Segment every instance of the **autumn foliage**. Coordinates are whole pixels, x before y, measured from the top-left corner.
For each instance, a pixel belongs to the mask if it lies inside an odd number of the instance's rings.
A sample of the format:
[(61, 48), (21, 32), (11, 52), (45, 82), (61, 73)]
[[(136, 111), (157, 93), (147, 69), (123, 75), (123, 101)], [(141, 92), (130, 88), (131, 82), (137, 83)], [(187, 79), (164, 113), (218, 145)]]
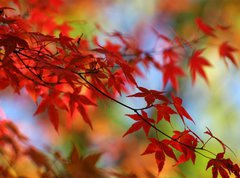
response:
[[(98, 100), (109, 100), (128, 110), (122, 117), (133, 121), (128, 130), (123, 135), (124, 139), (137, 132), (144, 132), (145, 138), (149, 143), (140, 155), (154, 154), (159, 175), (164, 167), (166, 158), (171, 158), (175, 163), (174, 167), (189, 161), (194, 164), (197, 158), (202, 156), (206, 158), (206, 169), (212, 169), (212, 178), (220, 177), (227, 178), (231, 176), (240, 177), (240, 169), (238, 164), (225, 157), (226, 152), (233, 151), (208, 128), (201, 136), (190, 128), (189, 123), (198, 124), (185, 108), (183, 99), (178, 96), (179, 86), (179, 79), (185, 80), (190, 74), (193, 85), (201, 77), (206, 83), (210, 83), (205, 68), (215, 67), (203, 53), (209, 49), (197, 46), (200, 41), (207, 38), (216, 38), (221, 42), (217, 45), (219, 56), (227, 66), (229, 62), (238, 68), (238, 64), (235, 54), (238, 50), (230, 42), (222, 41), (218, 33), (227, 33), (228, 28), (214, 24), (210, 25), (198, 16), (192, 25), (197, 27), (199, 34), (192, 39), (184, 39), (176, 34), (173, 38), (161, 33), (153, 27), (152, 31), (158, 40), (166, 43), (168, 47), (155, 51), (145, 51), (132, 39), (117, 31), (112, 33), (107, 32), (98, 24), (97, 28), (105, 37), (106, 41), (102, 44), (96, 35), (90, 40), (84, 38), (81, 34), (76, 39), (69, 36), (71, 26), (66, 22), (60, 24), (55, 21), (54, 16), (64, 4), (61, 0), (35, 1), (31, 0), (15, 1), (0, 4), (0, 86), (1, 90), (11, 87), (15, 93), (21, 94), (22, 90), (26, 90), (38, 108), (32, 113), (36, 116), (46, 114), (54, 129), (61, 135), (60, 124), (60, 113), (66, 113), (66, 125), (71, 125), (73, 115), (77, 113), (86, 124), (94, 131), (94, 126), (88, 112), (89, 108), (98, 107)], [(101, 170), (96, 167), (96, 163), (100, 159), (101, 153), (94, 154), (84, 157), (79, 155), (77, 150), (74, 146), (69, 158), (64, 158), (60, 153), (55, 152), (49, 157), (34, 147), (26, 144), (27, 139), (10, 120), (3, 117), (0, 121), (0, 131), (1, 157), (6, 157), (7, 161), (0, 164), (1, 177), (20, 177), (14, 170), (14, 165), (20, 157), (29, 157), (39, 169), (38, 176), (44, 178), (62, 177), (89, 178), (97, 178), (114, 176), (120, 178), (131, 178), (136, 176), (132, 174), (124, 175), (120, 173)], [(136, 78), (146, 75), (141, 71), (141, 66), (148, 67), (152, 65), (162, 74), (163, 90), (159, 91), (139, 86)], [(174, 121), (182, 125), (182, 130), (172, 127), (172, 134), (166, 133), (157, 125), (166, 121), (171, 125)], [(141, 108), (135, 108), (120, 100), (127, 93), (126, 99), (133, 98), (139, 101), (144, 100), (146, 105)], [(219, 143), (222, 148), (222, 152), (216, 152), (208, 148), (210, 139)], [(153, 56), (154, 52), (161, 52), (162, 60)], [(53, 165), (57, 163), (62, 169), (56, 169)], [(207, 141), (201, 138), (203, 134), (207, 136)], [(149, 115), (150, 110), (157, 115)], [(173, 90), (168, 90), (169, 85)], [(137, 92), (132, 93), (133, 89)]]

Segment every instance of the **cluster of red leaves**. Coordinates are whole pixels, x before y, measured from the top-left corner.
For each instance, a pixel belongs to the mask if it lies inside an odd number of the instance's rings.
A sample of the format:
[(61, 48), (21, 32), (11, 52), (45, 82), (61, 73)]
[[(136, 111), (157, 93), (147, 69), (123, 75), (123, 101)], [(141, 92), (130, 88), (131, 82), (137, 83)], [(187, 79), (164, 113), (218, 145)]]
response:
[[(53, 0), (49, 0), (50, 5), (43, 4), (39, 7), (37, 1), (28, 1), (32, 8), (30, 13), (30, 17), (16, 16), (9, 16), (7, 11), (14, 11), (9, 7), (0, 7), (0, 88), (3, 89), (9, 86), (13, 88), (15, 92), (20, 93), (22, 89), (26, 89), (38, 106), (35, 115), (47, 112), (50, 120), (56, 131), (58, 131), (60, 119), (58, 114), (60, 110), (64, 111), (68, 116), (67, 122), (70, 122), (73, 113), (79, 113), (87, 124), (91, 127), (93, 127), (87, 112), (88, 106), (96, 106), (95, 102), (96, 98), (107, 98), (134, 112), (134, 114), (127, 114), (127, 116), (136, 121), (123, 136), (143, 129), (147, 138), (151, 141), (146, 150), (143, 154), (155, 153), (155, 157), (158, 167), (159, 173), (162, 169), (167, 156), (175, 160), (177, 165), (191, 160), (194, 164), (198, 151), (206, 151), (207, 142), (203, 142), (198, 135), (189, 129), (186, 123), (186, 119), (194, 123), (192, 118), (182, 104), (182, 99), (172, 94), (171, 100), (161, 91), (152, 90), (138, 86), (135, 77), (141, 74), (139, 64), (143, 63), (147, 66), (152, 63), (163, 75), (162, 81), (165, 89), (168, 81), (175, 90), (179, 91), (178, 77), (183, 77), (187, 75), (182, 66), (184, 60), (182, 53), (186, 51), (186, 46), (190, 48), (191, 41), (185, 40), (177, 36), (172, 39), (160, 33), (154, 29), (153, 31), (158, 39), (170, 44), (167, 48), (162, 50), (163, 61), (160, 62), (149, 52), (141, 50), (132, 40), (125, 37), (119, 32), (111, 34), (105, 33), (109, 37), (115, 38), (120, 42), (116, 44), (109, 40), (103, 45), (99, 44), (95, 37), (92, 43), (81, 37), (74, 39), (68, 36), (65, 27), (58, 37), (52, 35), (53, 31), (59, 27), (54, 23), (52, 18), (44, 14), (45, 8), (50, 12), (54, 12), (52, 6), (59, 6), (59, 1)], [(197, 73), (208, 83), (205, 67), (212, 66), (208, 60), (203, 56), (203, 49), (192, 49), (192, 55), (189, 57), (188, 62), (191, 73), (192, 81), (196, 80)], [(127, 86), (136, 87), (141, 91), (128, 96), (131, 97), (143, 98), (147, 102), (146, 107), (139, 109), (129, 106), (121, 102), (116, 99), (116, 93), (120, 94), (127, 91)], [(224, 178), (228, 176), (227, 171), (222, 171), (222, 167), (239, 177), (239, 167), (224, 159), (222, 155), (210, 163), (208, 167), (214, 166), (213, 177), (216, 177), (218, 170)], [(174, 131), (172, 136), (166, 134), (157, 127), (157, 124), (164, 119), (170, 123), (170, 118), (172, 114), (178, 115), (184, 126), (184, 131)], [(233, 54), (238, 50), (226, 42), (222, 42), (219, 46), (219, 54), (222, 58), (231, 60), (233, 64), (238, 66)], [(207, 36), (216, 38), (216, 29), (206, 24), (199, 18), (195, 20), (199, 29)], [(149, 133), (152, 129), (168, 138), (162, 140), (148, 137)], [(146, 110), (151, 108), (156, 110), (157, 114), (156, 118), (149, 117)], [(46, 35), (42, 33), (40, 28), (49, 23), (54, 25), (52, 26), (47, 25), (48, 29), (41, 29), (50, 33)], [(225, 145), (208, 131), (206, 134), (213, 138), (223, 145)], [(181, 152), (180, 157), (175, 156), (175, 152)], [(198, 147), (198, 142), (202, 142), (204, 146)], [(37, 28), (38, 32), (33, 32), (34, 28)], [(198, 41), (198, 39), (194, 39), (192, 42)], [(24, 24), (34, 24), (32, 26)]]
[[(208, 79), (205, 71), (205, 67), (211, 67), (213, 66), (205, 56), (203, 56), (203, 52), (207, 49), (197, 49), (191, 45), (200, 41), (203, 37), (217, 38), (217, 31), (227, 31), (228, 29), (221, 26), (217, 25), (218, 28), (214, 28), (203, 22), (202, 18), (196, 18), (196, 24), (198, 28), (205, 36), (188, 41), (183, 39), (178, 36), (176, 36), (172, 39), (165, 35), (161, 34), (154, 28), (153, 31), (159, 39), (168, 44), (168, 47), (161, 50), (162, 52), (163, 62), (161, 65), (155, 61), (152, 61), (155, 66), (160, 69), (163, 74), (163, 84), (165, 88), (169, 81), (174, 89), (179, 90), (178, 77), (182, 77), (186, 76), (186, 72), (182, 69), (181, 63), (186, 60), (184, 55), (186, 48), (191, 50), (192, 52), (191, 56), (188, 57), (188, 66), (190, 70), (192, 81), (194, 83), (197, 75), (201, 76), (208, 84)], [(231, 45), (226, 41), (224, 41), (218, 45), (219, 52), (219, 56), (225, 60), (223, 61), (227, 64), (226, 60), (230, 60), (233, 64), (233, 65), (237, 67), (237, 62), (233, 53), (237, 52), (237, 48), (236, 48)]]
[[(171, 136), (167, 135), (156, 127), (156, 126), (163, 118), (170, 123), (170, 118), (172, 114), (177, 114), (182, 121), (185, 126), (186, 124), (185, 120), (187, 119), (194, 122), (192, 118), (183, 106), (182, 103), (182, 99), (173, 95), (172, 96), (172, 103), (164, 96), (162, 92), (158, 92), (154, 90), (149, 90), (142, 87), (138, 87), (141, 92), (139, 92), (129, 96), (130, 97), (144, 97), (147, 104), (146, 108), (150, 106), (154, 106), (157, 111), (157, 118), (149, 118), (148, 113), (142, 110), (140, 114), (136, 108), (132, 110), (137, 114), (127, 114), (127, 116), (136, 121), (128, 130), (124, 135), (130, 134), (139, 130), (142, 128), (151, 143), (147, 147), (142, 155), (154, 153), (159, 172), (163, 171), (162, 170), (167, 156), (175, 160), (176, 161), (176, 165), (184, 163), (190, 160), (195, 164), (196, 154), (200, 151), (205, 151), (209, 152), (205, 148), (207, 144), (210, 139), (215, 139), (219, 143), (220, 143), (223, 149), (222, 158), (223, 157), (228, 146), (224, 144), (221, 140), (214, 136), (209, 129), (204, 133), (211, 137), (205, 142), (197, 136), (198, 135), (189, 129), (185, 129), (183, 132), (176, 130), (172, 132), (175, 133)], [(229, 159), (218, 159), (217, 164), (221, 165), (225, 165), (224, 167), (228, 172), (228, 173), (220, 168), (215, 168), (214, 165), (213, 177), (215, 178), (217, 173), (218, 169), (221, 169), (220, 174), (223, 178), (228, 177), (232, 172), (237, 178), (239, 175), (239, 167), (237, 164), (233, 165), (232, 161)], [(161, 140), (154, 138), (148, 136), (151, 128), (154, 129), (165, 136), (169, 138), (169, 140), (165, 139)], [(215, 159), (210, 159), (212, 158), (205, 156), (210, 160), (208, 164), (208, 168), (214, 164)], [(178, 158), (175, 154), (175, 152), (182, 153)], [(201, 142), (203, 146), (199, 146), (199, 142)], [(227, 167), (226, 164), (232, 165)], [(224, 160), (228, 160), (227, 162)]]
[(236, 177), (240, 177), (240, 170), (239, 165), (235, 164), (229, 159), (223, 159), (224, 153), (219, 153), (215, 156), (217, 157), (214, 159), (209, 160), (209, 161), (206, 168), (207, 169), (211, 167), (212, 167), (212, 172), (213, 178), (217, 178), (218, 177), (218, 173), (220, 173), (221, 176), (225, 178), (229, 178), (230, 177), (229, 174), (233, 173)]
[[(190, 130), (185, 130), (182, 132), (178, 131), (174, 131), (174, 135), (172, 137), (168, 136), (170, 140), (165, 139), (161, 141), (154, 138), (148, 138), (151, 142), (143, 154), (155, 153), (155, 156), (158, 167), (159, 173), (162, 169), (164, 164), (165, 158), (164, 152), (168, 156), (176, 160), (177, 164), (183, 163), (187, 161), (191, 158), (194, 164), (196, 155), (195, 156), (195, 151), (198, 141), (198, 137), (192, 135)], [(163, 118), (170, 123), (170, 115), (174, 114), (178, 114), (183, 123), (185, 124), (185, 118), (193, 122), (194, 121), (182, 105), (182, 99), (178, 97), (172, 95), (173, 103), (171, 103), (168, 99), (164, 97), (160, 97), (159, 100), (163, 103), (159, 104), (156, 104), (155, 107), (157, 110), (157, 119), (149, 118), (146, 112), (143, 110), (141, 114), (135, 110), (136, 114), (126, 115), (136, 121), (129, 129), (124, 135), (124, 136), (131, 133), (136, 132), (142, 127), (147, 137), (151, 128), (155, 129), (161, 133), (166, 136), (166, 135), (156, 128), (155, 125), (159, 123)], [(144, 96), (144, 92), (140, 92), (129, 96), (134, 97), (140, 97)], [(174, 153), (174, 149), (182, 153), (182, 155), (177, 159)], [(154, 105), (154, 104), (145, 98), (147, 104)], [(139, 88), (141, 91), (148, 90), (141, 87)], [(161, 95), (162, 93), (155, 91), (157, 95), (155, 96)]]

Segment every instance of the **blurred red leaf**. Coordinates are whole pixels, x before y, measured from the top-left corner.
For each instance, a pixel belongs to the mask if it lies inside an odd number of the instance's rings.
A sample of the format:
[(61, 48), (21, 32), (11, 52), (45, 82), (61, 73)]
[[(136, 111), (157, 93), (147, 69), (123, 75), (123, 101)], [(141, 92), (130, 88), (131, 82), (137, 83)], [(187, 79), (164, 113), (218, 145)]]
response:
[(74, 146), (69, 158), (69, 162), (66, 162), (65, 164), (67, 169), (71, 176), (78, 178), (105, 178), (105, 177), (101, 170), (96, 167), (96, 164), (97, 162), (100, 158), (102, 154), (100, 153), (92, 154), (85, 157), (80, 156), (75, 146)]
[(171, 84), (174, 89), (178, 91), (179, 89), (178, 81), (177, 80), (177, 76), (184, 76), (185, 74), (183, 70), (178, 66), (173, 63), (169, 63), (162, 66), (163, 78), (163, 84), (165, 88), (169, 80)]
[[(237, 49), (233, 47), (226, 42), (223, 42), (219, 47), (219, 51), (220, 57), (221, 57), (225, 60), (226, 58), (230, 59), (232, 63), (236, 66), (237, 66), (237, 63), (232, 53), (236, 52), (237, 50)], [(227, 64), (226, 61), (225, 63)]]
[(190, 59), (189, 58), (189, 63), (192, 79), (193, 83), (194, 83), (196, 79), (196, 74), (198, 73), (208, 84), (208, 79), (206, 74), (203, 68), (205, 67), (209, 67), (212, 66), (205, 58), (201, 56), (201, 55), (204, 50), (198, 50), (194, 51)]
[(196, 18), (195, 21), (199, 29), (205, 34), (210, 36), (215, 37), (214, 30), (212, 27), (204, 23), (201, 18)]
[(175, 48), (166, 48), (168, 49), (164, 49), (163, 53), (163, 57), (166, 63), (166, 61), (172, 62), (175, 62), (179, 60), (180, 56), (179, 55), (176, 51), (176, 50), (173, 49)]

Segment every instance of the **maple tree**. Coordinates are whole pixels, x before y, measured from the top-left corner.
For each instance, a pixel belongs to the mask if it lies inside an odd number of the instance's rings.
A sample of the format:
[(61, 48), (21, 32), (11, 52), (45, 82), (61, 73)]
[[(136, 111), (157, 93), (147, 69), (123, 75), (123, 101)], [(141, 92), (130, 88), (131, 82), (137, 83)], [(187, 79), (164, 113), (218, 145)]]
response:
[[(82, 119), (90, 128), (94, 127), (89, 116), (88, 109), (92, 107), (97, 107), (98, 100), (109, 100), (128, 110), (127, 117), (134, 121), (122, 137), (130, 137), (133, 133), (143, 130), (146, 138), (149, 142), (142, 155), (154, 153), (159, 175), (163, 169), (167, 156), (175, 161), (175, 166), (190, 161), (194, 164), (198, 155), (206, 158), (206, 169), (212, 168), (212, 177), (215, 178), (219, 175), (225, 178), (232, 176), (240, 177), (240, 166), (225, 156), (227, 151), (232, 151), (226, 144), (214, 135), (209, 128), (204, 134), (209, 137), (206, 141), (198, 134), (191, 129), (188, 123), (197, 124), (185, 108), (182, 99), (178, 97), (179, 85), (178, 78), (186, 78), (189, 70), (193, 84), (197, 80), (197, 76), (201, 77), (208, 83), (208, 78), (204, 67), (214, 67), (203, 54), (207, 49), (198, 47), (198, 42), (206, 38), (220, 38), (217, 34), (229, 30), (221, 26), (217, 28), (219, 24), (209, 25), (200, 18), (196, 18), (195, 23), (202, 35), (191, 39), (183, 39), (177, 35), (172, 38), (159, 32), (154, 27), (152, 30), (158, 40), (166, 42), (168, 46), (160, 50), (162, 57), (161, 61), (152, 54), (157, 51), (146, 51), (142, 49), (135, 43), (134, 39), (126, 37), (119, 32), (110, 33), (103, 30), (101, 26), (97, 24), (97, 29), (107, 37), (105, 44), (100, 43), (96, 36), (90, 40), (85, 38), (81, 35), (76, 39), (69, 36), (71, 28), (66, 22), (59, 24), (55, 21), (54, 16), (59, 10), (63, 3), (61, 0), (49, 0), (44, 2), (29, 0), (20, 1), (16, 0), (12, 2), (2, 3), (0, 9), (0, 86), (1, 90), (11, 87), (15, 93), (20, 94), (24, 88), (38, 106), (33, 115), (40, 115), (46, 113), (54, 129), (61, 134), (59, 128), (61, 111), (67, 114), (66, 121), (70, 126), (74, 112), (78, 113)], [(86, 157), (79, 156), (75, 146), (67, 159), (57, 152), (53, 153), (51, 158), (32, 146), (26, 145), (27, 139), (11, 121), (0, 119), (0, 134), (1, 154), (7, 160), (0, 165), (1, 177), (20, 177), (14, 169), (14, 165), (21, 156), (29, 157), (38, 169), (38, 177), (84, 177), (88, 178), (113, 176), (118, 177), (137, 177), (131, 174), (125, 175), (114, 172), (109, 172), (96, 168), (96, 162), (100, 159), (101, 153), (90, 155)], [(148, 66), (152, 65), (163, 74), (162, 81), (165, 90), (169, 83), (173, 91), (164, 90), (158, 91), (139, 86), (136, 77), (145, 75), (140, 71), (142, 65)], [(230, 60), (237, 68), (237, 61), (233, 55), (238, 50), (229, 42), (223, 41), (218, 46), (219, 57), (223, 59), (227, 65)], [(172, 135), (165, 132), (157, 125), (165, 120), (171, 125), (172, 114), (177, 117), (183, 126), (182, 130), (172, 128)], [(135, 108), (118, 99), (123, 93), (127, 94), (127, 98), (144, 99), (146, 105), (141, 108)], [(209, 140), (214, 140), (222, 146), (222, 152), (214, 152), (208, 148)], [(24, 10), (27, 6), (32, 8), (26, 15), (17, 12)], [(131, 93), (130, 88), (138, 89), (138, 93)], [(151, 110), (157, 114), (155, 116), (147, 113)], [(60, 165), (61, 169), (56, 169), (53, 165)], [(60, 31), (59, 35), (55, 34)]]

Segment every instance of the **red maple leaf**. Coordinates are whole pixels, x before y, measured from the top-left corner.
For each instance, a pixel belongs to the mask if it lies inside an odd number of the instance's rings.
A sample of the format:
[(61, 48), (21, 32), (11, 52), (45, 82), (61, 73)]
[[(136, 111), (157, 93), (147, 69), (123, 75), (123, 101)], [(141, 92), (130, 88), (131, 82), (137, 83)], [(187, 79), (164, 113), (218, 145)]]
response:
[(127, 63), (121, 61), (117, 63), (121, 66), (121, 68), (123, 73), (128, 81), (137, 86), (137, 83), (133, 75), (134, 71), (134, 68), (133, 67), (128, 65)]
[(194, 123), (193, 119), (192, 118), (182, 105), (182, 99), (178, 97), (176, 97), (173, 95), (172, 94), (173, 103), (176, 110), (183, 122), (185, 125), (184, 117), (185, 117)]
[(109, 78), (108, 76), (108, 88), (116, 89), (115, 90), (115, 92), (116, 90), (121, 97), (121, 91), (126, 91), (126, 89), (124, 85), (124, 79), (120, 73), (121, 72), (117, 71), (113, 74), (110, 74)]
[(166, 49), (163, 51), (163, 59), (164, 57), (165, 61), (174, 62), (178, 60), (179, 58), (179, 54), (175, 51), (177, 50), (173, 50), (175, 49), (171, 47)]
[(229, 178), (231, 173), (233, 173), (236, 177), (236, 178), (240, 177), (240, 169), (238, 165), (233, 163), (230, 159), (225, 159), (224, 156), (224, 151), (223, 153), (219, 153), (217, 154), (215, 159), (211, 159), (209, 160), (207, 165), (206, 170), (211, 167), (212, 167), (212, 172), (213, 178), (217, 178), (218, 177), (218, 173), (220, 174), (222, 178)]
[(163, 67), (162, 65), (163, 79), (163, 86), (166, 87), (168, 81), (170, 81), (174, 89), (179, 90), (179, 86), (177, 80), (177, 76), (184, 76), (185, 74), (183, 70), (178, 66), (177, 66), (172, 62), (167, 64), (166, 63)]
[(143, 155), (155, 153), (155, 158), (158, 168), (158, 172), (162, 172), (161, 171), (163, 168), (165, 161), (165, 154), (176, 161), (177, 161), (177, 159), (171, 147), (170, 146), (171, 141), (165, 139), (161, 141), (159, 141), (154, 138), (150, 138), (151, 143), (148, 145), (146, 149), (141, 155)]
[(223, 58), (226, 65), (227, 65), (226, 61), (225, 60), (226, 58), (230, 59), (232, 63), (236, 66), (237, 66), (237, 63), (232, 53), (236, 51), (237, 51), (237, 49), (233, 47), (226, 42), (223, 42), (219, 47), (219, 51), (220, 57), (222, 57)]
[[(87, 97), (85, 95), (79, 94), (81, 90), (81, 88), (76, 88), (74, 92), (72, 93), (69, 92), (64, 95), (69, 101), (70, 115), (71, 118), (72, 116), (74, 111), (78, 111), (81, 115), (83, 120), (89, 125), (91, 129), (93, 128), (91, 122), (91, 121), (86, 110), (86, 107), (84, 106), (89, 105), (96, 106), (96, 104)], [(70, 119), (69, 121), (71, 121)], [(68, 124), (70, 124), (69, 122)]]
[(183, 154), (178, 158), (177, 165), (180, 164), (181, 164), (188, 161), (190, 158), (194, 164), (195, 162), (196, 157), (194, 149), (196, 148), (198, 142), (196, 138), (192, 135), (191, 135), (189, 130), (185, 130), (182, 132), (178, 131), (174, 131), (174, 135), (172, 137), (173, 140), (176, 140), (171, 142), (171, 145), (177, 150)]
[(189, 63), (192, 79), (193, 83), (194, 83), (196, 79), (196, 74), (198, 73), (208, 84), (208, 79), (206, 74), (203, 68), (204, 67), (211, 66), (211, 64), (203, 57), (201, 55), (204, 50), (197, 50), (195, 51), (194, 51), (190, 59), (189, 58)]
[(123, 137), (127, 135), (128, 134), (135, 132), (142, 128), (143, 128), (144, 131), (147, 136), (150, 130), (151, 126), (150, 124), (154, 124), (156, 122), (153, 119), (149, 118), (148, 117), (147, 113), (144, 111), (142, 111), (142, 115), (138, 114), (127, 114), (127, 116), (136, 121), (128, 130), (123, 136)]
[(47, 95), (44, 97), (43, 98), (34, 114), (35, 115), (39, 114), (43, 112), (47, 109), (48, 111), (49, 118), (56, 131), (58, 131), (59, 119), (58, 112), (55, 106), (56, 106), (61, 109), (68, 111), (68, 108), (63, 100), (59, 95), (60, 95), (60, 93), (56, 91), (53, 91), (51, 94)]
[(204, 34), (215, 37), (214, 30), (212, 27), (204, 23), (201, 18), (196, 18), (195, 21), (198, 27)]
[(141, 92), (136, 93), (132, 95), (127, 96), (130, 97), (144, 97), (145, 101), (146, 101), (147, 105), (148, 106), (152, 105), (156, 99), (160, 100), (161, 101), (168, 102), (168, 101), (167, 97), (163, 95), (164, 93), (165, 92), (160, 92), (156, 90), (149, 90), (143, 87), (138, 87), (138, 88)]
[(161, 121), (163, 118), (168, 122), (170, 123), (170, 115), (172, 114), (176, 114), (176, 112), (170, 107), (169, 107), (167, 103), (163, 103), (165, 104), (161, 104), (155, 105), (155, 106), (157, 110), (157, 123)]

